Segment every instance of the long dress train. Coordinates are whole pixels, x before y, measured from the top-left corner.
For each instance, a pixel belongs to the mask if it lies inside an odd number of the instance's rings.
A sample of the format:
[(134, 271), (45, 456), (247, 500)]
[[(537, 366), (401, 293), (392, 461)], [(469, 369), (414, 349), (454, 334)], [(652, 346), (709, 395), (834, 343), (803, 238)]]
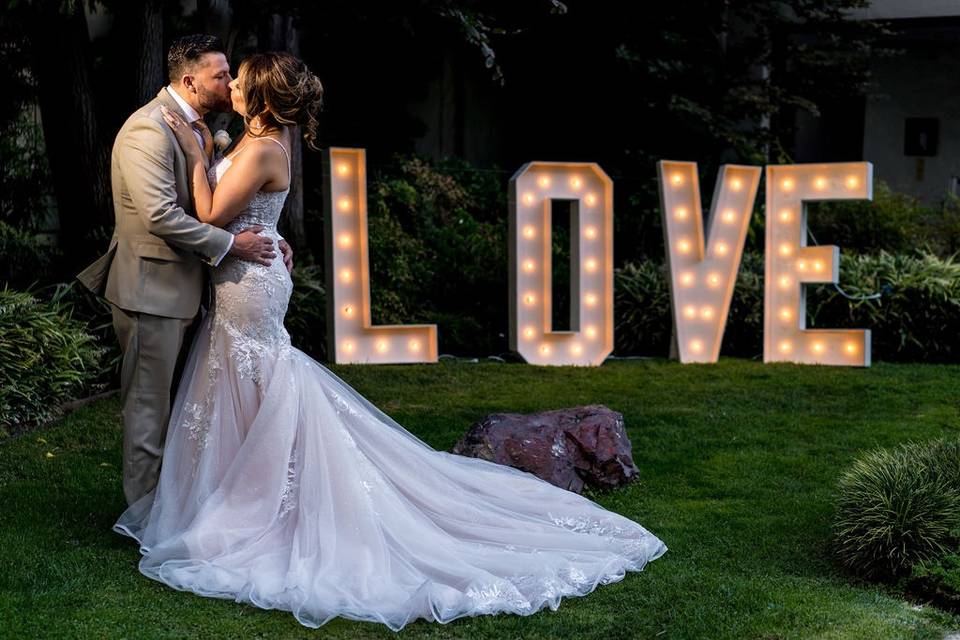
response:
[[(584, 596), (599, 585), (617, 581), (666, 552), (664, 543), (640, 525), (585, 498), (513, 468), (432, 449), (369, 402), (327, 368), (292, 346), (282, 323), (293, 285), (281, 259), (268, 267), (227, 257), (212, 273), (215, 297), (192, 345), (169, 424), (161, 473), (156, 490), (127, 508), (113, 529), (140, 542), (140, 572), (176, 589), (292, 612), (301, 624), (315, 628), (335, 617), (381, 622), (396, 631), (419, 617), (446, 623), (458, 617), (503, 612), (528, 615), (548, 606), (555, 610), (564, 596)], [(276, 225), (287, 192), (259, 192), (227, 229), (234, 231), (259, 223), (276, 240)], [(213, 185), (231, 165), (227, 158), (209, 169)]]

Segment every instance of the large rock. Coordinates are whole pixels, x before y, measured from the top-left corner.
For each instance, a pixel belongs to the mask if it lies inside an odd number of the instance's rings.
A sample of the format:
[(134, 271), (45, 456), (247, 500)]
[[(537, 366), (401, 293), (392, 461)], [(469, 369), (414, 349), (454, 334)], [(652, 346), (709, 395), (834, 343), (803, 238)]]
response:
[(631, 446), (625, 431), (622, 415), (602, 405), (590, 405), (529, 414), (505, 413), (490, 415), (472, 426), (453, 448), (453, 453), (484, 459), (524, 470), (565, 489), (581, 494), (584, 484), (605, 490), (621, 486), (635, 479), (639, 473), (632, 459)]

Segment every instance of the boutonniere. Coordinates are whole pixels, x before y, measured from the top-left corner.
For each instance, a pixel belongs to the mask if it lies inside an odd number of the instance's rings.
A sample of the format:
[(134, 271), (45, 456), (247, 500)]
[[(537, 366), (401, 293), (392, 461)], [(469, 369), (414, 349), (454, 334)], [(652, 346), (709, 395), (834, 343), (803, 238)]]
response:
[(220, 128), (214, 135), (213, 140), (216, 153), (222, 156), (226, 148), (228, 148), (232, 141), (231, 137), (226, 130)]

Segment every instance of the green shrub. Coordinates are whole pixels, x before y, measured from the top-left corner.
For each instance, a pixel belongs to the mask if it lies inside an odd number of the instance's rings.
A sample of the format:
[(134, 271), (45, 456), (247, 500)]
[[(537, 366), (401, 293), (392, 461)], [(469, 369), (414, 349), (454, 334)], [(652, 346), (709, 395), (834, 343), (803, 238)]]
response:
[(838, 486), (834, 532), (835, 552), (841, 563), (856, 574), (870, 578), (899, 576), (909, 572), (915, 565), (942, 557), (956, 548), (956, 532), (960, 523), (960, 499), (955, 474), (949, 475), (940, 472), (943, 454), (949, 452), (941, 443), (931, 444), (906, 444), (894, 449), (881, 449), (870, 452), (857, 459), (849, 470), (841, 476)]
[(316, 359), (326, 359), (326, 295), (321, 266), (309, 263), (301, 264), (299, 259), (292, 274), (293, 289), (285, 321), (285, 325), (291, 337), (292, 344)]
[(58, 250), (37, 240), (36, 235), (28, 231), (15, 227), (0, 220), (0, 282), (4, 282), (13, 287), (25, 288), (37, 282), (48, 281), (52, 267), (58, 256)]
[(960, 556), (956, 553), (951, 553), (942, 557), (915, 565), (905, 585), (908, 591), (916, 596), (934, 603), (938, 606), (956, 611), (960, 610)]
[(5, 429), (14, 428), (49, 419), (56, 414), (59, 405), (81, 391), (89, 388), (99, 375), (102, 350), (87, 331), (84, 323), (71, 317), (69, 307), (56, 297), (50, 301), (41, 301), (29, 293), (4, 288), (0, 293), (0, 425)]

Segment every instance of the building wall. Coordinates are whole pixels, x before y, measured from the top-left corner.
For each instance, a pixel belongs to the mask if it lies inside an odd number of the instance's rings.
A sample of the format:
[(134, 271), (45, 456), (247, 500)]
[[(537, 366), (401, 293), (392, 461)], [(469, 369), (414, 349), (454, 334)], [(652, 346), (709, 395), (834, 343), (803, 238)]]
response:
[[(926, 47), (908, 47), (900, 56), (877, 60), (873, 67), (877, 88), (866, 100), (863, 142), (863, 159), (873, 163), (876, 177), (887, 182), (896, 190), (912, 194), (931, 204), (938, 203), (951, 188), (954, 178), (960, 175), (960, 44), (937, 43)], [(904, 154), (905, 118), (939, 118), (939, 136), (937, 154), (931, 158), (911, 157)]]

